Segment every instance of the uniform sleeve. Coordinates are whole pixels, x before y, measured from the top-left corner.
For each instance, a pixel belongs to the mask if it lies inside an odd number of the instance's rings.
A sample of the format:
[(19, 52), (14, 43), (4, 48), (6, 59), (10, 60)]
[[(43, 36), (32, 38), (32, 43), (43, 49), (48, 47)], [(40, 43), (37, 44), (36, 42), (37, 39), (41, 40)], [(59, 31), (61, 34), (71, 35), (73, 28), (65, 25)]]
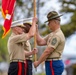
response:
[(22, 42), (27, 41), (28, 37), (27, 39), (27, 34), (23, 33), (24, 34), (17, 35), (12, 37), (11, 40), (13, 42), (18, 43)]
[(60, 38), (59, 37), (55, 35), (56, 36), (54, 36), (50, 39), (48, 43), (48, 47), (52, 47), (52, 48), (56, 49), (60, 42)]
[(30, 43), (28, 42), (24, 42), (24, 49), (29, 51), (29, 46), (31, 50)]

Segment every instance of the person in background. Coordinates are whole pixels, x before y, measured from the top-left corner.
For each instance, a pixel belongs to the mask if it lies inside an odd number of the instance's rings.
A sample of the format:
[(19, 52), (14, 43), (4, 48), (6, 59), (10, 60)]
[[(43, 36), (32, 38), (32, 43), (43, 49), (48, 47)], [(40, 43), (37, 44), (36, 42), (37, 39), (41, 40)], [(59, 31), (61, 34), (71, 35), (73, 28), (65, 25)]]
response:
[[(25, 29), (25, 28), (24, 24), (21, 24), (17, 22), (13, 24), (12, 23), (11, 30), (12, 28), (12, 33), (8, 40), (7, 47), (8, 47), (8, 51), (10, 59), (10, 63), (8, 73), (8, 75), (27, 75), (26, 71), (27, 71), (26, 56), (29, 56), (34, 54), (37, 53), (37, 49), (36, 48), (29, 52), (26, 51), (26, 49), (24, 49), (24, 45), (25, 47), (29, 46), (27, 45), (27, 41), (32, 38), (35, 34), (36, 30), (36, 26), (37, 18), (33, 18), (32, 23), (32, 25), (28, 33), (24, 33)], [(24, 44), (25, 42), (26, 46)]]
[[(27, 69), (27, 75), (32, 75), (33, 74), (32, 71), (32, 67), (33, 69), (32, 65), (33, 61), (32, 62), (33, 58), (32, 55), (27, 57), (26, 55), (26, 59)], [(24, 30), (25, 33), (28, 33), (32, 25), (32, 22), (26, 21), (28, 22), (23, 23), (25, 27)], [(26, 44), (26, 42), (24, 43), (25, 47), (24, 45), (25, 52), (26, 51), (30, 52), (31, 50), (31, 46), (29, 42), (29, 39)]]
[(38, 60), (39, 61), (35, 61), (34, 63), (34, 66), (35, 68), (44, 61), (45, 61), (45, 65), (46, 75), (62, 75), (62, 73), (64, 69), (64, 65), (62, 60), (62, 56), (61, 58), (64, 49), (65, 43), (65, 37), (60, 27), (60, 23), (61, 19), (59, 18), (63, 15), (59, 15), (56, 11), (52, 11), (50, 12), (49, 12), (47, 16), (48, 20), (47, 21), (45, 21), (49, 23), (47, 24), (49, 28), (52, 32), (49, 34), (45, 36), (47, 37), (42, 38), (39, 33), (38, 31), (38, 27), (37, 30), (36, 37), (37, 43), (40, 47), (41, 46), (47, 45), (44, 51)]

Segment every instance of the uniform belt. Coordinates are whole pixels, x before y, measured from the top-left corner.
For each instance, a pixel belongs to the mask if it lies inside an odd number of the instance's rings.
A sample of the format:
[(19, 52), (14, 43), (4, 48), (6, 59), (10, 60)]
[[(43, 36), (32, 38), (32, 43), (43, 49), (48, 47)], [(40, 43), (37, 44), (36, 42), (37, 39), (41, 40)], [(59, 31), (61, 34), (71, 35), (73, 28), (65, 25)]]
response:
[(21, 62), (26, 63), (26, 60), (18, 59), (13, 59), (9, 61), (12, 62)]
[(26, 57), (27, 60), (32, 60), (32, 57)]
[(46, 61), (57, 60), (61, 60), (61, 58), (47, 58)]

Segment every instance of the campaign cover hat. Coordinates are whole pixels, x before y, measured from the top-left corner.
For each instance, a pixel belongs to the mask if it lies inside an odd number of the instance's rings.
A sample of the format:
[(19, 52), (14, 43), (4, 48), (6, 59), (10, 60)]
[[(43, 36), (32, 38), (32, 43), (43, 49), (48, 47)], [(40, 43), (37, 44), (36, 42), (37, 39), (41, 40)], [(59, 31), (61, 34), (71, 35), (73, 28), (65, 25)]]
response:
[(45, 21), (45, 23), (51, 20), (62, 16), (62, 13), (60, 16), (56, 11), (52, 11), (47, 14), (47, 19), (49, 20)]

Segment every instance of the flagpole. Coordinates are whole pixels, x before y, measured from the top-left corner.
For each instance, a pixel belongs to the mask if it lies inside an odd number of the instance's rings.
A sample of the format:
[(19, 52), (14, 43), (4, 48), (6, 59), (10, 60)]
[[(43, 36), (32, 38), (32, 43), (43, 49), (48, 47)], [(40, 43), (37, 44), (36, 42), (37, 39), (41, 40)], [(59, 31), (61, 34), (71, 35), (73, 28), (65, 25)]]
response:
[[(34, 2), (33, 6), (34, 4), (34, 17), (36, 17), (36, 0), (32, 1)], [(34, 36), (34, 47), (35, 49), (37, 44), (36, 41), (36, 33)], [(37, 56), (36, 53), (34, 59), (35, 57), (35, 62), (37, 60)], [(36, 70), (37, 72), (37, 69)]]

